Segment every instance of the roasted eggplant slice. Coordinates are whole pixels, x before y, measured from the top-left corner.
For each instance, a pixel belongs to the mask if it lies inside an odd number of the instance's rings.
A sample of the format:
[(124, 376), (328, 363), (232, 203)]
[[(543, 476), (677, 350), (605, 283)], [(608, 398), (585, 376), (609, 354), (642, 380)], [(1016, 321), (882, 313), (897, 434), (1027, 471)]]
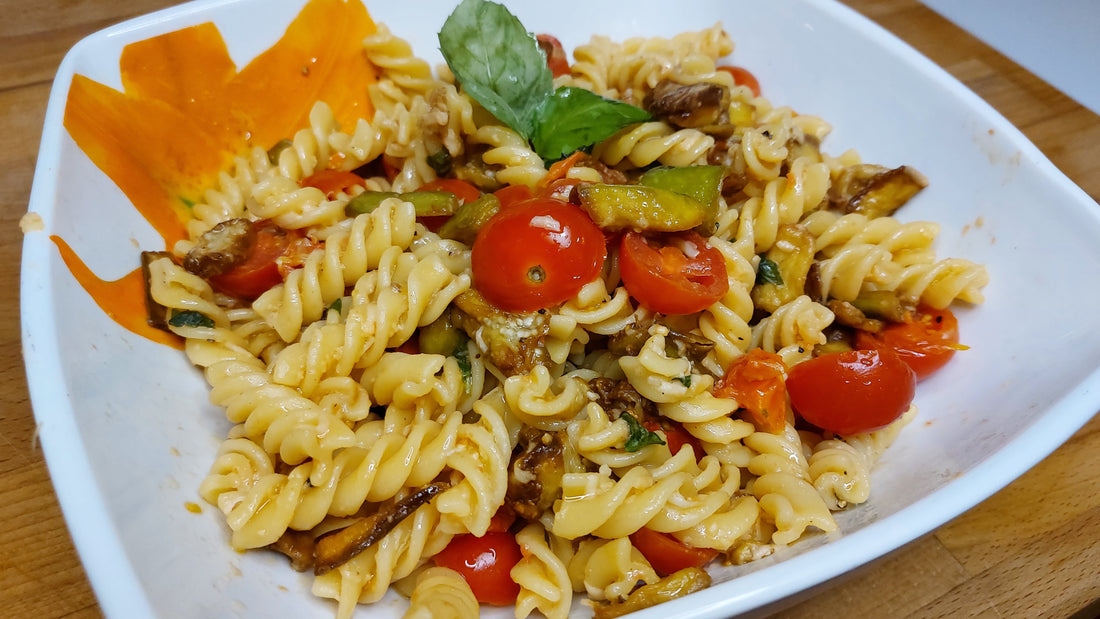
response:
[(889, 216), (929, 184), (927, 178), (914, 168), (903, 166), (892, 169), (870, 164), (859, 164), (843, 169), (833, 183), (828, 196), (831, 207), (847, 213), (859, 212), (871, 218)]

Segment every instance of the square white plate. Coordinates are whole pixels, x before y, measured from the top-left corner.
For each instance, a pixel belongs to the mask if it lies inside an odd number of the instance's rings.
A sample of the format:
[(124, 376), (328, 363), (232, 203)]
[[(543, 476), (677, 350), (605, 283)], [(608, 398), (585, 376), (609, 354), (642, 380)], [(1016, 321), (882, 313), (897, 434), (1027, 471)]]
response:
[[(717, 579), (737, 579), (638, 615), (725, 616), (757, 609), (827, 580), (917, 538), (984, 499), (1046, 456), (1100, 409), (1100, 285), (1100, 207), (1055, 169), (1017, 130), (964, 87), (915, 51), (843, 6), (822, 0), (763, 2), (637, 0), (626, 11), (620, 3), (567, 1), (550, 4), (512, 2), (528, 29), (557, 34), (568, 51), (598, 32), (616, 39), (702, 29), (721, 20), (737, 45), (732, 61), (753, 70), (771, 102), (821, 116), (835, 127), (823, 148), (834, 155), (855, 147), (867, 162), (915, 166), (931, 179), (931, 186), (898, 214), (902, 220), (929, 219), (943, 224), (937, 253), (986, 263), (992, 279), (984, 306), (959, 311), (963, 342), (972, 347), (917, 390), (921, 414), (887, 453), (874, 475), (871, 501), (838, 515), (839, 533), (813, 538), (754, 565), (716, 570)], [(208, 403), (205, 381), (180, 353), (122, 330), (99, 310), (65, 267), (48, 235), (64, 238), (100, 278), (116, 279), (136, 267), (139, 249), (163, 249), (161, 239), (70, 138), (61, 124), (67, 93), (74, 73), (120, 88), (118, 59), (125, 44), (209, 20), (218, 26), (238, 67), (275, 42), (301, 7), (301, 0), (213, 0), (182, 5), (96, 33), (73, 48), (60, 67), (51, 96), (30, 205), (44, 220), (44, 230), (25, 235), (21, 288), (24, 352), (32, 399), (48, 464), (73, 537), (104, 611), (111, 617), (331, 616), (335, 606), (309, 594), (310, 577), (295, 573), (274, 553), (236, 553), (229, 548), (222, 514), (205, 503), (199, 516), (187, 511), (229, 425), (221, 411)], [(367, 1), (372, 16), (411, 42), (418, 55), (440, 63), (436, 33), (454, 5), (450, 0), (409, 3)], [(392, 595), (380, 606), (399, 616), (402, 604)]]

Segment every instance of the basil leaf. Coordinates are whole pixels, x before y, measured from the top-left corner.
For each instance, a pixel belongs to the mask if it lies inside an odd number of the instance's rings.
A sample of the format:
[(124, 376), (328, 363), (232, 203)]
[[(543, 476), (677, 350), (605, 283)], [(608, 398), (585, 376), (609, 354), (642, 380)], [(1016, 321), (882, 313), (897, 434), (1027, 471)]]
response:
[(679, 381), (685, 388), (690, 388), (692, 383), (692, 375), (689, 374), (684, 376), (676, 377), (675, 376), (675, 380)]
[(484, 0), (463, 0), (445, 22), (439, 34), (440, 49), (447, 63), (464, 90), (497, 118), (526, 139), (530, 139), (540, 105), (553, 90), (552, 75), (535, 38), (528, 33), (519, 20), (502, 5)]
[(342, 313), (342, 298), (336, 298), (330, 305), (327, 309), (336, 311), (338, 313)]
[(537, 155), (548, 160), (557, 160), (580, 149), (602, 141), (626, 126), (650, 120), (651, 116), (645, 110), (622, 102), (604, 98), (588, 90), (574, 87), (562, 87), (547, 97), (539, 109), (531, 140)]
[(174, 311), (168, 322), (169, 326), (180, 327), (202, 327), (211, 328), (215, 327), (215, 322), (210, 318), (199, 312), (192, 310), (186, 310), (182, 311)]
[(764, 256), (761, 256), (755, 282), (756, 285), (765, 284), (783, 285), (783, 281), (778, 264)]
[(646, 446), (656, 444), (663, 445), (667, 443), (656, 433), (650, 431), (645, 428), (629, 413), (624, 413), (620, 416), (627, 421), (629, 428), (629, 434), (624, 446), (626, 451), (631, 453), (636, 452)]
[(472, 390), (472, 365), (469, 356), (466, 338), (462, 338), (462, 341), (454, 348), (453, 355), (457, 361), (461, 373), (465, 391), (468, 393)]

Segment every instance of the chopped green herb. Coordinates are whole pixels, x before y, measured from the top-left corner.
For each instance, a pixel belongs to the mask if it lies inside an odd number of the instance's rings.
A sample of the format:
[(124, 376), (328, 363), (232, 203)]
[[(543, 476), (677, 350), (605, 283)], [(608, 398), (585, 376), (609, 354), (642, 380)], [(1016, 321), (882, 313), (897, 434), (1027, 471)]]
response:
[(764, 284), (783, 285), (783, 281), (778, 264), (765, 256), (760, 256), (760, 261), (755, 282), (757, 285)]
[(445, 149), (441, 149), (427, 156), (427, 162), (431, 168), (435, 171), (438, 176), (445, 176), (451, 171), (452, 165), (452, 159), (450, 153)]
[(469, 357), (469, 353), (465, 337), (454, 349), (453, 354), (457, 361), (460, 369), (462, 373), (464, 388), (467, 393), (471, 392), (473, 379), (472, 372), (472, 365)]
[(505, 6), (486, 0), (463, 0), (445, 22), (439, 34), (440, 48), (449, 67), (465, 91), (499, 120), (531, 142), (536, 152), (545, 159), (552, 161), (607, 138), (623, 127), (650, 119), (650, 115), (643, 110), (625, 103), (604, 98), (583, 89), (564, 87), (554, 90), (552, 74), (537, 41)]
[(185, 310), (181, 311), (173, 311), (171, 317), (168, 322), (169, 326), (180, 327), (199, 327), (212, 328), (216, 325), (212, 319), (199, 312), (191, 310)]
[(336, 311), (338, 313), (342, 313), (342, 298), (337, 298), (329, 305), (327, 309)]
[(656, 444), (663, 445), (667, 443), (657, 433), (649, 431), (644, 427), (629, 413), (624, 413), (620, 416), (627, 421), (629, 428), (629, 435), (625, 445), (626, 452), (636, 452), (646, 446)]
[(692, 377), (690, 374), (685, 376), (675, 377), (675, 380), (677, 380), (686, 387), (690, 387), (692, 383)]
[(191, 200), (188, 198), (181, 196), (180, 199), (184, 204), (186, 206), (189, 208), (193, 208), (194, 204), (195, 206), (195, 201)]

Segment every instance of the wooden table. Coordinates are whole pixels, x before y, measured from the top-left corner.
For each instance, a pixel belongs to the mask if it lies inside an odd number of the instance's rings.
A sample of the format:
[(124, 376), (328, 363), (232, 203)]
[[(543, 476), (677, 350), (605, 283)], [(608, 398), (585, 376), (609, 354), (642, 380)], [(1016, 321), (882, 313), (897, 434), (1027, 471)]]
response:
[[(936, 531), (857, 571), (781, 614), (785, 617), (881, 616), (900, 617), (1070, 617), (1088, 607), (1080, 616), (1097, 616), (1100, 610), (1093, 602), (1100, 597), (1100, 415), (1051, 456), (1001, 492)], [(9, 292), (0, 298), (0, 343), (7, 352), (0, 364), (0, 488), (0, 616), (42, 618), (102, 616), (66, 530), (36, 438), (21, 359), (17, 296), (21, 238), (17, 221), (26, 210), (50, 82), (65, 51), (83, 36), (115, 22), (176, 3), (171, 0), (0, 1), (0, 135), (5, 137), (0, 159), (0, 260), (9, 267), (0, 271), (0, 288)], [(914, 0), (847, 0), (848, 4), (901, 37), (977, 92), (1024, 132), (1063, 171), (1095, 199), (1100, 199), (1100, 118)], [(1095, 71), (1095, 59), (1086, 59), (1081, 66)]]

